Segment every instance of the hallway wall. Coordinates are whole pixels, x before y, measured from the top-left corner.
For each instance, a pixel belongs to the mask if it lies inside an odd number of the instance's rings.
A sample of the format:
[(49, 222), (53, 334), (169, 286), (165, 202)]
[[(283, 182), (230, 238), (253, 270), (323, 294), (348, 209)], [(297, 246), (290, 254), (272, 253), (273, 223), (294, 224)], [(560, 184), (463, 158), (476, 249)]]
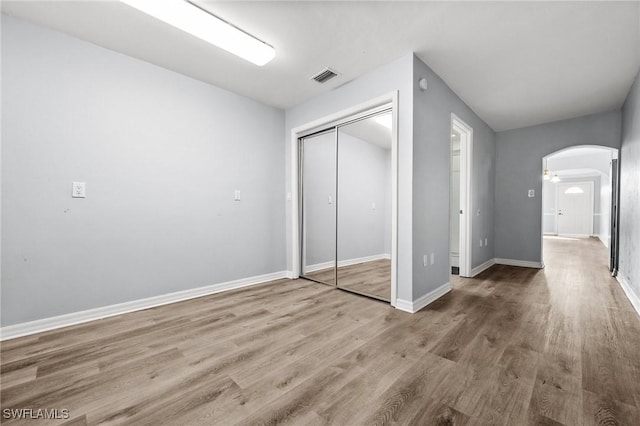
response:
[[(621, 124), (621, 111), (617, 110), (582, 117), (497, 133), (496, 146), (495, 209), (495, 220), (496, 258), (508, 259), (538, 263), (542, 262), (541, 253), (542, 181), (542, 157), (567, 147), (583, 145), (595, 145), (616, 148), (620, 148)], [(535, 189), (535, 195), (532, 199), (526, 195), (529, 189)]]
[[(619, 272), (635, 293), (636, 301), (640, 302), (640, 167), (640, 72), (634, 82), (622, 110), (622, 142), (620, 154), (620, 219)], [(640, 310), (640, 303), (636, 308)]]

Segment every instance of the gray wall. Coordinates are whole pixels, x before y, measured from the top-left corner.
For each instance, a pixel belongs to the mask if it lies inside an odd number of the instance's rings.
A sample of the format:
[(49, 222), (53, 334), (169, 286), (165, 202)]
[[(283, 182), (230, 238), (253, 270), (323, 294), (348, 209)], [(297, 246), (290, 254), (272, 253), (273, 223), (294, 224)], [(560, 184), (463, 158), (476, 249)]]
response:
[[(399, 165), (398, 178), (398, 290), (397, 297), (404, 300), (412, 300), (412, 258), (411, 254), (412, 224), (412, 139), (413, 102), (412, 75), (413, 54), (408, 54), (396, 60), (343, 85), (336, 89), (318, 96), (308, 101), (286, 111), (285, 122), (286, 154), (286, 191), (291, 193), (291, 165), (289, 160), (291, 155), (291, 130), (295, 128), (394, 91), (399, 91), (398, 119), (399, 123), (398, 160)], [(291, 261), (291, 206), (290, 201), (287, 205), (286, 230), (288, 270), (292, 268)]]
[(391, 222), (386, 213), (387, 207), (392, 201), (388, 189), (390, 177), (388, 166), (391, 161), (390, 151), (352, 136), (340, 129), (339, 137), (338, 158), (338, 261), (346, 261), (371, 256), (381, 256), (390, 253), (385, 251), (385, 242), (391, 230)]
[[(571, 146), (592, 145), (619, 148), (621, 131), (621, 114), (618, 110), (509, 131), (496, 133), (495, 218), (495, 257), (500, 258), (536, 262), (541, 262), (541, 225), (542, 157)], [(534, 189), (536, 195), (532, 198), (527, 197), (527, 189)]]
[[(449, 281), (449, 201), (451, 113), (455, 114), (473, 129), (472, 213), (480, 210), (480, 216), (474, 214), (472, 218), (472, 268), (494, 257), (493, 224), (494, 206), (495, 134), (441, 79), (418, 58), (414, 58), (414, 139), (413, 166), (414, 170), (413, 185), (413, 260), (414, 300)], [(435, 265), (423, 267), (423, 254), (435, 253)], [(416, 86), (421, 77), (427, 78), (428, 90), (422, 91)], [(479, 247), (479, 239), (487, 237), (489, 244), (485, 247)]]
[[(283, 112), (203, 83), (44, 28), (2, 14), (2, 321), (2, 326), (253, 276), (285, 270), (284, 177)], [(71, 181), (87, 182), (87, 199), (71, 199)], [(233, 202), (234, 189), (242, 190), (242, 202)]]
[(636, 295), (640, 298), (640, 75), (637, 75), (622, 110), (622, 142), (620, 154), (620, 213), (619, 270), (629, 282)]

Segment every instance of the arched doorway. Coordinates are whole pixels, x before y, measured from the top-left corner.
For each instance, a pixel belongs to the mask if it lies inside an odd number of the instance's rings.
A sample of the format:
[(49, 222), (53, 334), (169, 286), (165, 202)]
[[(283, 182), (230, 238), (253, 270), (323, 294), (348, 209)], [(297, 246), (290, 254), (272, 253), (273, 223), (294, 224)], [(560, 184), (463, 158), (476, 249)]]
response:
[(617, 257), (617, 194), (618, 170), (617, 166), (618, 150), (613, 148), (591, 145), (569, 147), (549, 154), (542, 159), (542, 173), (543, 179), (542, 192), (541, 257), (544, 261), (545, 239), (580, 239), (588, 238), (597, 239), (607, 248), (610, 257), (609, 262), (610, 270), (615, 274)]

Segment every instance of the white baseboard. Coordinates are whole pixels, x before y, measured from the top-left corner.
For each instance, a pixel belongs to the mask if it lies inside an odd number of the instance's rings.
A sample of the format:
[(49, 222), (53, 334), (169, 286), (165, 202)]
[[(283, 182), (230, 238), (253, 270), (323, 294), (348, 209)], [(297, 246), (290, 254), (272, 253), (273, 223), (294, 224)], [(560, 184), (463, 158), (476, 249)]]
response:
[(76, 312), (8, 326), (0, 328), (0, 341), (12, 339), (51, 330), (123, 314), (186, 300), (221, 292), (250, 286), (288, 277), (292, 275), (289, 270), (236, 280), (157, 296)]
[[(350, 266), (356, 264), (379, 260), (386, 259), (391, 259), (390, 254), (385, 253), (357, 258), (349, 259), (338, 262), (338, 267)], [(330, 261), (307, 266), (306, 268), (306, 272), (313, 272), (333, 267), (335, 262)]]
[(518, 260), (513, 259), (495, 258), (495, 264), (523, 267), (534, 268), (540, 269), (544, 268), (544, 262), (538, 262)]
[(627, 297), (639, 316), (640, 314), (640, 295), (636, 294), (633, 290), (628, 280), (622, 271), (618, 271), (616, 278)]
[(479, 265), (471, 270), (471, 277), (474, 277), (497, 263), (495, 258), (488, 260), (480, 265)]
[(609, 248), (609, 236), (607, 235), (597, 235), (598, 239), (603, 243), (606, 248)]
[(395, 307), (400, 310), (411, 313), (415, 313), (433, 302), (446, 294), (452, 290), (451, 284), (448, 282), (434, 290), (424, 295), (416, 300), (412, 302), (407, 300), (397, 299)]

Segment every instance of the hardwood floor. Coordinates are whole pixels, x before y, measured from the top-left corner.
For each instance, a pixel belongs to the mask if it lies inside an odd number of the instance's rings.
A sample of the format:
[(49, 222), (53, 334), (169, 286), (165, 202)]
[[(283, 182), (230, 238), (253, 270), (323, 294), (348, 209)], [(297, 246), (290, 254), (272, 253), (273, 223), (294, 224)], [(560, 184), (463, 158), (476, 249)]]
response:
[(638, 425), (640, 417), (640, 319), (606, 268), (607, 251), (598, 240), (545, 240), (546, 270), (496, 266), (473, 279), (455, 279), (453, 292), (412, 316), (383, 304), (305, 280), (285, 281), (219, 294), (3, 342), (0, 380), (2, 409), (69, 409), (70, 420), (24, 421), (2, 419), (3, 424), (91, 424), (194, 425), (312, 424), (317, 425), (399, 424), (606, 425)]
[(338, 268), (338, 286), (342, 288), (353, 290), (357, 292), (380, 298), (388, 302), (391, 296), (391, 261), (387, 259), (381, 259)]
[[(354, 291), (363, 294), (372, 296), (390, 302), (391, 293), (391, 261), (387, 259), (380, 259), (378, 260), (365, 262), (347, 266), (338, 267), (337, 277), (338, 287)], [(331, 285), (335, 285), (336, 279), (335, 268), (328, 268), (305, 274), (310, 278)]]

